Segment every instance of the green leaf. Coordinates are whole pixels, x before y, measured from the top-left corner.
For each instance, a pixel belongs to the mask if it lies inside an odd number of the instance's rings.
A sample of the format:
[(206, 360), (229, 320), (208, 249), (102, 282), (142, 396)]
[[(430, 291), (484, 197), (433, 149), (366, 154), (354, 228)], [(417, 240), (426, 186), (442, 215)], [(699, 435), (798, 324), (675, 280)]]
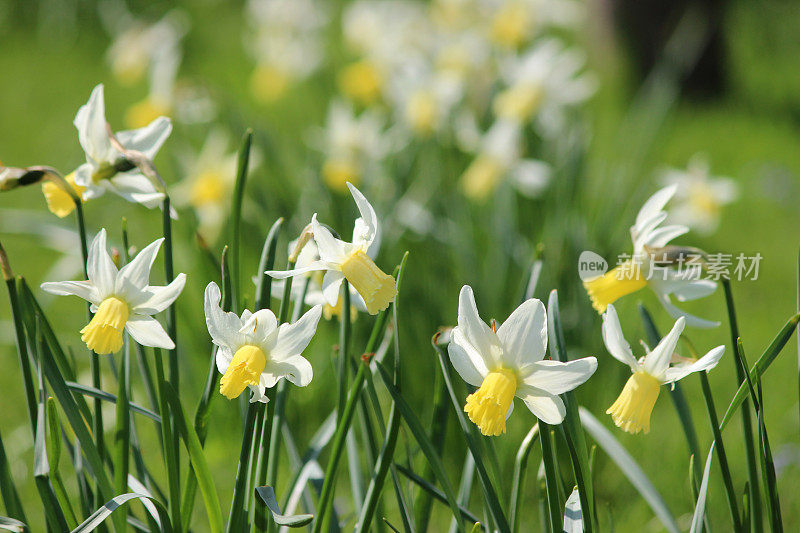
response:
[(712, 457), (714, 450), (714, 444), (712, 442), (704, 468), (703, 475), (696, 502), (696, 504), (690, 529), (690, 533), (701, 533), (703, 528), (706, 498), (708, 489), (709, 478), (712, 461)]
[(269, 486), (263, 486), (261, 487), (256, 487), (255, 491), (271, 512), (272, 518), (277, 525), (284, 526), (291, 528), (297, 528), (305, 526), (313, 522), (314, 516), (310, 514), (288, 515), (281, 514), (280, 510), (273, 488)]
[[(394, 464), (395, 468), (407, 478), (435, 499), (444, 504), (449, 504), (446, 494), (431, 483), (404, 466), (399, 464)], [(473, 523), (479, 521), (479, 518), (463, 505), (457, 503), (458, 514), (453, 516), (461, 516), (463, 520)]]
[(232, 198), (231, 215), (232, 237), (231, 243), (232, 265), (233, 310), (239, 312), (241, 304), (241, 294), (240, 290), (241, 282), (240, 259), (240, 226), (243, 198), (248, 171), (250, 154), (253, 137), (253, 130), (249, 128), (244, 133), (238, 155), (237, 175)]
[(0, 516), (0, 529), (17, 533), (25, 533), (29, 531), (27, 525), (23, 522), (19, 520), (12, 518)]
[[(70, 381), (66, 381), (65, 384), (71, 390), (115, 404), (117, 401), (117, 396), (108, 392), (96, 389), (93, 387)], [(161, 423), (161, 418), (158, 414), (135, 403), (130, 403), (130, 411), (142, 415), (153, 420), (159, 424)]]
[(519, 448), (516, 456), (513, 476), (511, 496), (512, 498), (509, 507), (509, 519), (511, 523), (513, 533), (519, 532), (521, 509), (520, 505), (524, 491), (526, 471), (529, 455), (533, 445), (539, 435), (539, 427), (536, 423), (524, 438)]
[(82, 523), (70, 533), (88, 533), (95, 530), (102, 522), (123, 505), (128, 502), (135, 499), (150, 500), (155, 506), (158, 512), (160, 522), (159, 525), (164, 533), (171, 533), (173, 529), (169, 519), (169, 513), (162, 503), (151, 497), (143, 494), (131, 493), (126, 493), (115, 497), (111, 499), (98, 509)]

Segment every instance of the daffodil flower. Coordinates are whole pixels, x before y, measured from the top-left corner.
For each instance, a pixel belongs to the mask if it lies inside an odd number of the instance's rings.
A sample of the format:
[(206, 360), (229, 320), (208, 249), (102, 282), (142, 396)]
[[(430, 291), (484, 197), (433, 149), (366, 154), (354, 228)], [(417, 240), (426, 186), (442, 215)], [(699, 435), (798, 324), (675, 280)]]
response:
[(90, 302), (90, 309), (94, 316), (80, 332), (88, 348), (99, 354), (109, 354), (119, 351), (123, 344), (123, 332), (127, 331), (135, 341), (144, 346), (173, 349), (175, 345), (158, 321), (151, 316), (164, 310), (176, 300), (185, 285), (186, 275), (181, 273), (167, 286), (148, 286), (151, 268), (164, 238), (158, 239), (143, 249), (135, 258), (118, 270), (107, 252), (105, 229), (101, 229), (90, 245), (87, 264), (88, 281), (45, 282), (40, 286), (44, 291), (58, 295), (76, 295)]
[(603, 275), (583, 282), (595, 310), (600, 314), (606, 311), (607, 306), (622, 297), (649, 286), (673, 318), (684, 317), (687, 324), (694, 327), (707, 328), (719, 326), (719, 322), (706, 320), (692, 315), (680, 309), (672, 303), (672, 294), (680, 301), (689, 301), (709, 295), (716, 290), (716, 282), (708, 279), (700, 279), (696, 272), (688, 268), (682, 271), (672, 268), (654, 270), (653, 259), (658, 259), (657, 251), (665, 246), (673, 239), (688, 232), (688, 227), (681, 225), (661, 225), (669, 214), (663, 209), (675, 193), (677, 186), (673, 185), (659, 190), (648, 199), (640, 210), (630, 231), (633, 243), (633, 253), (631, 258)]
[(217, 346), (216, 363), (218, 369), (223, 375), (220, 381), (220, 393), (229, 399), (237, 398), (248, 386), (253, 393), (250, 402), (268, 402), (265, 390), (272, 387), (283, 377), (300, 388), (308, 385), (314, 376), (312, 366), (301, 354), (314, 336), (321, 313), (321, 306), (316, 306), (309, 310), (294, 324), (278, 324), (274, 313), (266, 308), (253, 313), (246, 309), (239, 317), (234, 312), (225, 312), (220, 307), (221, 292), (218, 286), (212, 282), (207, 285), (205, 292), (205, 308), (206, 324), (213, 343)]
[(650, 427), (650, 416), (659, 394), (661, 385), (673, 383), (694, 372), (707, 371), (715, 367), (723, 354), (725, 346), (718, 346), (696, 361), (670, 366), (678, 340), (685, 326), (685, 318), (679, 317), (671, 331), (661, 340), (655, 348), (638, 361), (634, 356), (630, 347), (623, 335), (618, 317), (613, 305), (609, 305), (603, 317), (602, 331), (604, 343), (612, 356), (630, 367), (633, 375), (629, 378), (618, 398), (606, 412), (611, 415), (616, 425), (625, 431), (634, 434), (642, 431), (648, 434)]
[(373, 315), (387, 308), (397, 294), (396, 282), (393, 277), (381, 271), (373, 261), (380, 243), (378, 221), (374, 209), (360, 191), (351, 184), (347, 184), (362, 216), (355, 221), (352, 242), (345, 242), (333, 236), (331, 232), (317, 221), (316, 214), (312, 217), (312, 228), (314, 239), (318, 248), (320, 259), (300, 268), (287, 271), (267, 271), (266, 274), (281, 279), (314, 271), (325, 271), (322, 283), (322, 292), (325, 299), (332, 307), (337, 305), (342, 282), (346, 279), (364, 300), (368, 313)]
[(464, 410), (484, 435), (500, 435), (506, 431), (506, 419), (512, 413), (514, 397), (519, 397), (536, 417), (548, 424), (560, 424), (565, 416), (565, 405), (558, 395), (574, 389), (588, 379), (596, 371), (597, 361), (593, 356), (566, 362), (545, 360), (548, 336), (545, 306), (537, 299), (530, 299), (521, 304), (502, 325), (489, 327), (479, 316), (471, 286), (464, 286), (459, 295), (458, 326), (452, 330), (452, 339), (448, 348), (451, 363), (464, 381), (479, 388), (467, 397)]
[[(102, 196), (105, 192), (110, 191), (134, 203), (139, 203), (149, 208), (160, 206), (166, 194), (156, 189), (155, 185), (136, 168), (113, 146), (105, 116), (103, 84), (95, 87), (87, 104), (80, 108), (73, 122), (78, 131), (80, 143), (86, 154), (86, 162), (74, 171), (74, 185), (77, 190), (82, 190), (83, 200), (89, 200)], [(114, 135), (124, 148), (142, 153), (147, 159), (152, 160), (169, 135), (172, 128), (170, 120), (165, 117), (159, 117), (144, 128), (119, 132)], [(67, 208), (66, 199), (72, 202), (66, 192), (61, 192), (65, 198), (47, 200), (52, 205), (58, 205), (61, 213)]]

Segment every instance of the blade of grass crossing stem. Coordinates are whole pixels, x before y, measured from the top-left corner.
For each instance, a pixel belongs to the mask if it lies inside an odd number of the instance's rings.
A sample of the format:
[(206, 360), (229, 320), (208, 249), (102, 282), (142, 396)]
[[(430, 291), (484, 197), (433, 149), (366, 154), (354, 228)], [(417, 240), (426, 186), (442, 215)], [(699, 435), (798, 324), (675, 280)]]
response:
[[(434, 444), (437, 454), (441, 455), (445, 441), (449, 407), (447, 393), (442, 375), (438, 371), (435, 375), (433, 406), (431, 418), (431, 440)], [(415, 515), (415, 525), (421, 531), (427, 530), (432, 506), (432, 500), (430, 494), (425, 491), (420, 491), (414, 503)], [(422, 475), (423, 479), (429, 480), (433, 478), (433, 473), (429, 464), (425, 463)]]
[(242, 205), (248, 170), (253, 136), (253, 130), (248, 128), (244, 134), (238, 155), (238, 166), (231, 209), (231, 225), (232, 229), (231, 250), (232, 280), (234, 311), (238, 313), (241, 305), (241, 295), (240, 245), (241, 219)]
[(128, 502), (136, 499), (145, 500), (149, 500), (157, 510), (160, 521), (161, 530), (165, 533), (171, 533), (173, 530), (169, 521), (169, 515), (162, 503), (148, 495), (133, 493), (125, 493), (117, 496), (111, 499), (98, 509), (76, 528), (70, 533), (88, 533), (95, 530), (105, 519), (116, 511), (123, 505)]
[[(357, 531), (368, 531), (373, 517), (386, 476), (391, 465), (399, 433), (400, 419), (395, 401), (393, 401), (390, 408), (390, 412), (386, 430), (386, 435), (377, 460), (372, 478), (365, 497), (357, 527)], [(394, 385), (397, 391), (401, 392), (401, 371), (398, 321), (398, 295), (395, 299), (392, 312), (394, 331)], [(400, 262), (400, 271), (402, 274), (408, 255), (407, 251)], [(397, 282), (401, 283), (402, 279), (398, 276)]]
[[(201, 446), (203, 446), (208, 432), (208, 421), (211, 403), (219, 386), (220, 375), (216, 366), (216, 346), (212, 346), (206, 382), (203, 393), (196, 409), (194, 421), (194, 428)], [(181, 501), (181, 523), (188, 528), (194, 506), (197, 487), (197, 480), (193, 468), (189, 467)], [(229, 261), (229, 247), (224, 246), (221, 256), (221, 285), (222, 289), (221, 308), (223, 312), (230, 312), (232, 305), (232, 294)]]
[[(465, 457), (463, 462), (460, 479), (457, 498), (459, 504), (462, 508), (468, 504), (473, 484), (475, 469), (475, 463), (470, 450), (466, 449)], [(456, 532), (459, 521), (457, 517), (451, 517), (449, 532), (454, 533)], [(476, 517), (473, 522), (478, 520)], [(466, 520), (470, 520), (469, 516)]]
[(210, 530), (214, 533), (221, 533), (223, 529), (222, 513), (216, 490), (216, 486), (211, 475), (201, 444), (194, 429), (186, 423), (186, 416), (176, 392), (170, 385), (166, 383), (165, 392), (174, 416), (175, 426), (183, 441), (196, 474), (198, 483), (205, 506)]
[[(752, 380), (760, 379), (788, 342), (795, 329), (800, 321), (800, 313), (789, 319), (782, 329), (781, 329), (750, 370), (749, 375)], [(744, 379), (730, 403), (720, 423), (720, 431), (724, 430), (735, 412), (741, 407), (749, 395), (750, 391), (747, 383)]]
[[(688, 405), (679, 383), (674, 381), (669, 390), (671, 399), (676, 411), (686, 438), (690, 454), (696, 457), (701, 457), (696, 432)], [(650, 314), (642, 304), (638, 304), (641, 317), (648, 340), (651, 346), (656, 346), (661, 339), (661, 337)], [(699, 479), (702, 475), (700, 471), (699, 463), (695, 462), (695, 467), (694, 474)]]
[(501, 532), (509, 532), (510, 528), (495, 490), (492, 484), (482, 457), (482, 451), (479, 440), (477, 440), (465, 418), (453, 386), (447, 361), (444, 354), (445, 347), (438, 344), (439, 334), (436, 334), (432, 340), (433, 345), (438, 356), (444, 380), (461, 428), (466, 438), (468, 446), (472, 453), (487, 506), (498, 527)]
[[(741, 415), (744, 435), (748, 477), (752, 513), (751, 518), (751, 525), (755, 533), (762, 531), (763, 525), (760, 490), (755, 454), (751, 413), (749, 409), (744, 408)], [(734, 353), (736, 352), (737, 340), (740, 337), (730, 280), (723, 278), (722, 285), (724, 290), (731, 338), (731, 347)], [(737, 379), (740, 386), (745, 385), (745, 379), (747, 372), (747, 368), (743, 367), (738, 357), (734, 357)]]
[(169, 501), (169, 508), (172, 525), (178, 532), (182, 531), (182, 523), (180, 498), (181, 496), (177, 453), (179, 448), (174, 445), (178, 440), (174, 438), (173, 421), (167, 396), (166, 390), (169, 385), (165, 379), (162, 353), (160, 348), (153, 348), (154, 364), (156, 371), (156, 378), (159, 389), (159, 413), (161, 417), (161, 435), (164, 446), (164, 452), (163, 457), (167, 474)]
[(529, 455), (534, 443), (539, 435), (539, 425), (535, 424), (524, 438), (520, 446), (516, 455), (512, 482), (511, 499), (509, 506), (509, 520), (511, 524), (512, 533), (518, 533), (521, 521), (520, 517), (522, 510), (520, 506), (524, 490), (527, 466)]
[[(332, 503), (336, 475), (346, 435), (349, 430), (352, 419), (365, 377), (372, 354), (378, 345), (388, 322), (389, 314), (387, 309), (380, 313), (376, 319), (356, 376), (351, 386), (348, 400), (341, 418), (337, 418), (337, 426), (328, 463), (326, 468), (322, 491), (319, 499), (318, 514), (313, 527), (314, 533), (320, 533)], [(398, 271), (398, 279), (402, 276), (402, 271)], [(400, 288), (398, 284), (398, 293)]]
[(544, 468), (546, 487), (548, 518), (548, 522), (553, 533), (561, 533), (562, 505), (558, 495), (560, 480), (554, 453), (554, 433), (550, 426), (539, 420), (540, 431), (541, 431), (540, 439)]
[[(585, 436), (578, 411), (578, 404), (574, 391), (569, 391), (561, 395), (566, 407), (566, 414), (564, 422), (560, 427), (564, 432), (572, 462), (574, 475), (580, 500), (581, 509), (583, 514), (583, 525), (587, 533), (592, 533), (595, 529), (596, 518), (592, 474), (589, 466), (588, 453)], [(563, 331), (561, 325), (557, 291), (553, 290), (550, 294), (547, 307), (548, 319), (548, 336), (550, 344), (551, 358), (564, 362), (568, 360)]]
[[(90, 386), (67, 381), (66, 384), (70, 390), (95, 398), (99, 398), (104, 401), (116, 404), (117, 400), (117, 396), (113, 394), (104, 391), (100, 391)], [(162, 420), (158, 414), (135, 403), (129, 402), (130, 411), (147, 417), (159, 424)]]
[(662, 524), (671, 533), (679, 533), (680, 530), (672, 514), (667, 507), (661, 496), (634, 459), (608, 430), (585, 408), (580, 406), (579, 411), (583, 426), (596, 443), (612, 459), (651, 508)]
[[(766, 503), (772, 531), (783, 532), (779, 501), (776, 484), (774, 464), (765, 426), (763, 411), (763, 402), (760, 379), (756, 381), (755, 389), (749, 372), (746, 372), (746, 380), (757, 415), (759, 443), (759, 456), (763, 483), (767, 491)], [(742, 368), (748, 368), (748, 365), (741, 339), (737, 339), (736, 353)]]

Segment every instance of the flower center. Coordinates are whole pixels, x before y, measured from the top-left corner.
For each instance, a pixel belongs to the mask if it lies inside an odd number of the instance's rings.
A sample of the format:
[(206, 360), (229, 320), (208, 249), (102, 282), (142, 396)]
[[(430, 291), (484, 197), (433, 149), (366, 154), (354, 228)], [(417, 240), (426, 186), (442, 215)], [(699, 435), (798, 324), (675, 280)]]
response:
[(238, 349), (234, 355), (232, 360), (220, 381), (220, 393), (229, 399), (233, 399), (239, 396), (248, 385), (257, 385), (267, 362), (266, 356), (262, 349), (253, 345), (244, 345)]
[(436, 103), (433, 95), (428, 91), (420, 90), (413, 94), (408, 102), (406, 110), (406, 118), (414, 131), (420, 135), (428, 135), (434, 128), (437, 116)]
[(661, 383), (658, 379), (643, 371), (639, 371), (633, 374), (628, 380), (616, 401), (606, 412), (611, 415), (616, 425), (625, 431), (634, 434), (642, 431), (648, 434), (650, 427), (650, 417), (654, 406), (659, 394)]
[(393, 277), (382, 272), (368, 255), (360, 250), (356, 250), (341, 264), (341, 270), (345, 277), (364, 300), (369, 314), (374, 315), (379, 311), (385, 310), (397, 294), (396, 282)]
[(461, 179), (461, 183), (463, 190), (466, 195), (474, 200), (479, 200), (484, 198), (495, 189), (503, 173), (503, 166), (495, 158), (485, 155), (480, 155), (469, 166), (464, 173)]
[(209, 170), (201, 173), (196, 179), (191, 189), (190, 196), (190, 202), (193, 206), (198, 207), (220, 203), (223, 198), (225, 191), (225, 186), (222, 177), (219, 172), (213, 170)]
[(469, 417), (479, 428), (483, 435), (498, 436), (506, 431), (506, 416), (514, 397), (517, 386), (516, 375), (510, 370), (501, 367), (500, 369), (489, 373), (484, 379), (480, 388), (468, 396), (464, 408)]
[(520, 121), (526, 120), (535, 114), (538, 110), (543, 99), (544, 93), (543, 87), (539, 84), (535, 83), (519, 83), (499, 93), (495, 99), (493, 105), (494, 112), (498, 117), (512, 119)]
[(357, 185), (360, 180), (360, 170), (357, 165), (347, 158), (335, 158), (326, 160), (322, 168), (322, 177), (328, 187), (335, 191), (343, 192), (347, 191), (346, 182), (350, 182)]
[(691, 206), (698, 211), (709, 216), (718, 216), (720, 211), (720, 205), (710, 188), (704, 184), (698, 184), (691, 187), (689, 201)]
[(514, 49), (522, 45), (527, 38), (533, 21), (529, 7), (523, 2), (508, 2), (504, 7), (499, 10), (492, 21), (491, 28), (491, 37), (494, 42), (499, 45)]
[(642, 274), (640, 267), (629, 260), (623, 263), (601, 276), (582, 282), (589, 295), (593, 306), (600, 314), (604, 313), (608, 305), (625, 295), (632, 293), (646, 286), (647, 282)]
[(130, 311), (127, 303), (115, 296), (110, 296), (103, 300), (91, 321), (81, 331), (81, 340), (85, 342), (88, 348), (101, 355), (115, 353), (121, 349), (123, 342), (123, 332), (125, 324), (128, 320)]
[(376, 101), (380, 96), (383, 84), (383, 80), (379, 72), (376, 67), (367, 61), (361, 61), (351, 64), (344, 68), (338, 78), (340, 89), (344, 94), (353, 100), (365, 106), (369, 105)]
[(271, 103), (281, 98), (288, 90), (291, 80), (289, 75), (283, 70), (271, 65), (259, 65), (253, 73), (250, 82), (250, 88), (253, 95), (261, 102), (267, 104)]
[[(42, 183), (42, 191), (46, 201), (49, 210), (58, 217), (63, 218), (70, 214), (75, 208), (75, 204), (71, 196), (58, 185), (49, 180)], [(75, 191), (80, 198), (85, 191), (86, 188), (75, 183), (75, 175), (74, 172), (66, 176), (65, 180)]]

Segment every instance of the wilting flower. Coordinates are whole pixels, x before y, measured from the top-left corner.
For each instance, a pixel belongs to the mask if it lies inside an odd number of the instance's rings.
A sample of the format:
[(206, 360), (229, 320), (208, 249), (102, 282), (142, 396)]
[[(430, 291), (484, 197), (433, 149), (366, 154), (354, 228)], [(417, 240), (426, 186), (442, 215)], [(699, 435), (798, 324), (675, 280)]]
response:
[(40, 287), (47, 292), (59, 295), (76, 295), (90, 302), (93, 318), (80, 332), (88, 348), (99, 354), (109, 354), (119, 351), (123, 344), (123, 331), (127, 331), (135, 341), (144, 346), (172, 349), (175, 345), (161, 325), (152, 315), (164, 310), (175, 301), (183, 289), (187, 277), (182, 272), (167, 286), (148, 286), (151, 267), (164, 239), (158, 239), (146, 247), (127, 264), (118, 270), (107, 252), (105, 229), (101, 229), (91, 243), (86, 267), (89, 279), (84, 281), (45, 282)]
[(471, 287), (463, 286), (459, 297), (458, 326), (453, 329), (449, 350), (450, 361), (463, 380), (479, 389), (467, 397), (464, 410), (484, 435), (499, 435), (505, 432), (507, 417), (512, 413), (514, 396), (519, 397), (536, 417), (548, 424), (562, 423), (566, 412), (564, 404), (558, 395), (570, 391), (586, 381), (596, 371), (597, 361), (593, 356), (566, 362), (544, 360), (547, 344), (547, 319), (544, 305), (538, 299), (530, 299), (521, 304), (500, 327), (488, 326), (479, 316)]
[[(160, 205), (165, 195), (113, 146), (105, 116), (103, 84), (95, 87), (87, 104), (80, 108), (73, 122), (78, 131), (80, 143), (86, 154), (86, 162), (74, 172), (74, 181), (76, 189), (83, 186), (83, 199), (87, 200), (99, 197), (107, 191), (114, 192), (129, 201), (153, 208)], [(172, 127), (169, 118), (160, 117), (142, 129), (123, 131), (114, 134), (119, 143), (126, 149), (141, 153), (149, 160), (153, 159), (171, 132)], [(66, 208), (63, 198), (55, 199), (51, 198), (48, 203)]]
[(272, 311), (265, 309), (252, 313), (247, 309), (239, 316), (232, 312), (224, 312), (219, 305), (221, 297), (219, 286), (212, 282), (207, 285), (205, 292), (205, 313), (207, 327), (213, 342), (218, 348), (216, 355), (217, 368), (223, 375), (220, 381), (220, 393), (230, 399), (237, 398), (248, 386), (253, 394), (249, 402), (268, 402), (264, 389), (273, 387), (281, 378), (285, 378), (295, 385), (303, 387), (309, 384), (313, 377), (313, 370), (310, 364), (301, 354), (314, 336), (321, 313), (321, 306), (316, 306), (309, 310), (294, 324), (277, 324), (277, 320)]
[[(65, 191), (62, 187), (50, 180), (42, 183), (42, 192), (44, 196), (49, 210), (59, 218), (63, 218), (70, 214), (75, 208), (75, 202), (70, 194)], [(77, 184), (75, 180), (75, 171), (65, 177), (66, 183), (74, 189), (75, 195), (81, 198), (87, 188)]]
[(723, 354), (725, 346), (718, 346), (696, 361), (669, 366), (674, 358), (674, 351), (685, 324), (684, 317), (678, 318), (672, 329), (658, 344), (653, 350), (637, 361), (623, 335), (617, 314), (613, 305), (609, 305), (603, 317), (602, 333), (604, 342), (609, 352), (613, 357), (629, 366), (633, 374), (628, 380), (616, 401), (606, 412), (611, 415), (616, 425), (625, 431), (634, 434), (642, 431), (648, 434), (650, 427), (650, 416), (659, 394), (661, 385), (673, 383), (694, 372), (705, 371), (715, 367)]
[(677, 185), (677, 190), (675, 196), (675, 205), (670, 214), (671, 217), (704, 234), (711, 234), (719, 225), (721, 210), (723, 206), (732, 202), (738, 197), (738, 187), (732, 178), (711, 176), (708, 159), (698, 154), (691, 159), (686, 170), (668, 169), (662, 173), (661, 180), (664, 185)]
[(683, 225), (661, 225), (668, 215), (664, 208), (675, 193), (678, 186), (674, 185), (659, 190), (648, 199), (638, 213), (634, 224), (630, 230), (633, 243), (633, 254), (629, 259), (603, 275), (583, 282), (595, 310), (601, 314), (606, 311), (607, 306), (622, 297), (649, 286), (655, 293), (669, 314), (675, 318), (683, 317), (688, 325), (703, 328), (716, 327), (720, 323), (699, 318), (685, 312), (672, 303), (672, 294), (680, 301), (689, 301), (709, 295), (716, 290), (716, 282), (708, 279), (699, 279), (699, 269), (690, 268), (688, 264), (681, 270), (667, 266), (663, 268), (657, 264), (665, 246), (673, 239), (688, 232), (688, 228)]
[(313, 236), (318, 248), (320, 259), (300, 268), (287, 271), (266, 271), (268, 275), (280, 279), (315, 271), (325, 271), (322, 283), (322, 291), (326, 301), (334, 307), (338, 304), (341, 285), (346, 278), (363, 299), (368, 313), (373, 315), (387, 308), (397, 294), (395, 279), (382, 271), (373, 261), (378, 249), (380, 241), (378, 221), (374, 209), (360, 191), (348, 182), (349, 188), (362, 217), (355, 220), (352, 242), (346, 242), (339, 239), (317, 221), (316, 214), (312, 217), (312, 226)]

